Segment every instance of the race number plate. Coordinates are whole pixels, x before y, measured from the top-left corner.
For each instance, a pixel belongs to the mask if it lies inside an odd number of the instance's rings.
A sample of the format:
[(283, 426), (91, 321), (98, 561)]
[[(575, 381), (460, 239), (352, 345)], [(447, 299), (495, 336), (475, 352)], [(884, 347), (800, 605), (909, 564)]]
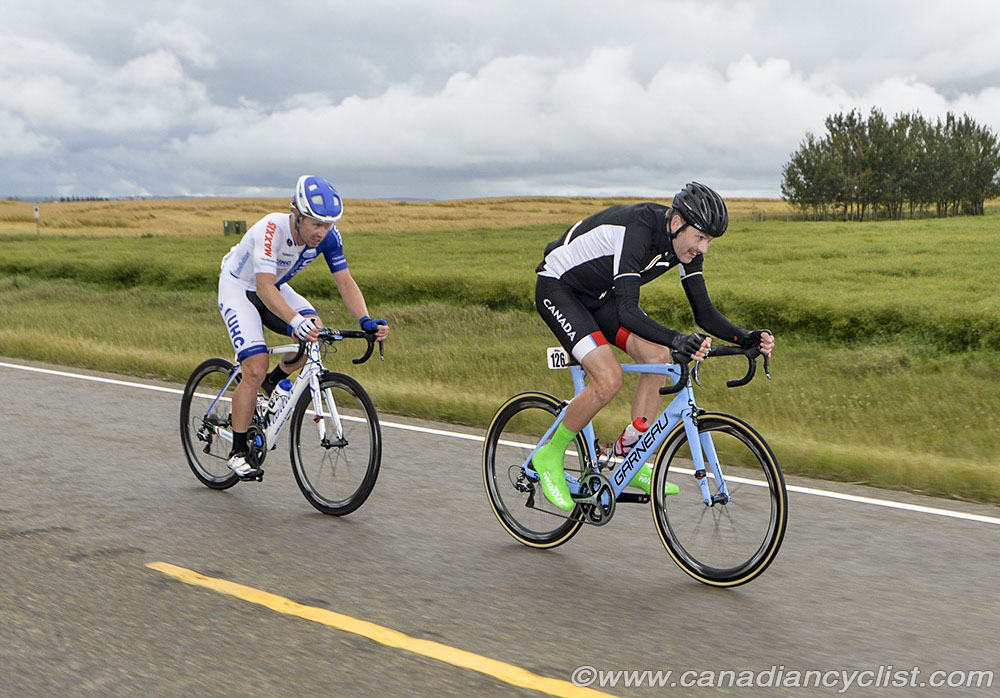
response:
[(562, 346), (552, 347), (547, 348), (547, 361), (549, 369), (564, 369), (569, 367), (570, 359), (568, 353)]

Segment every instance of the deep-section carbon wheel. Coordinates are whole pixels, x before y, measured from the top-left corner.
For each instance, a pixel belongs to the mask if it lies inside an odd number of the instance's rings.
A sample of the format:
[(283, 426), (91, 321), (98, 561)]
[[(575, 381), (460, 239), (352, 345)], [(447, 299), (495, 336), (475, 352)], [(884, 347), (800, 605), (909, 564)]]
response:
[[(483, 471), (486, 490), (494, 513), (508, 533), (524, 545), (540, 548), (552, 548), (568, 541), (583, 525), (578, 506), (571, 514), (571, 518), (546, 500), (537, 479), (528, 477), (521, 467), (560, 411), (560, 402), (552, 396), (542, 393), (530, 392), (513, 396), (497, 411), (487, 432), (483, 454)], [(578, 436), (568, 449), (564, 464), (567, 473), (578, 478), (583, 471), (586, 453), (582, 437)]]
[[(699, 581), (714, 586), (730, 587), (746, 583), (760, 575), (774, 559), (785, 533), (787, 518), (787, 494), (782, 473), (773, 452), (761, 436), (745, 422), (727, 414), (707, 413), (697, 418), (699, 440), (706, 455), (706, 466), (712, 450), (716, 453), (729, 495), (728, 499), (719, 492), (718, 482), (710, 466), (703, 476), (708, 485), (713, 506), (707, 506), (694, 467), (689, 443), (682, 425), (675, 430), (660, 449), (654, 466), (651, 505), (656, 528), (669, 554), (684, 571)], [(667, 480), (681, 488), (678, 494), (665, 496), (663, 492)]]
[(290, 456), (296, 481), (307, 500), (322, 513), (333, 515), (348, 515), (362, 505), (372, 491), (379, 471), (381, 456), (381, 433), (378, 418), (371, 399), (359, 383), (347, 375), (325, 371), (320, 378), (318, 397), (306, 392), (300, 398), (290, 419)]

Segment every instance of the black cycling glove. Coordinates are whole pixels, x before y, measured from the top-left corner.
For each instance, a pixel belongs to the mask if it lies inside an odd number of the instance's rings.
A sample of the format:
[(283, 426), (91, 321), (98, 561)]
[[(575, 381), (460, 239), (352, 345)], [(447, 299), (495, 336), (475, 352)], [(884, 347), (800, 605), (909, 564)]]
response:
[(740, 340), (739, 345), (741, 348), (746, 349), (755, 348), (760, 346), (762, 335), (765, 332), (771, 334), (769, 330), (755, 330), (748, 333)]
[(684, 355), (688, 359), (700, 349), (705, 337), (696, 333), (688, 334), (680, 334), (670, 346), (678, 354)]

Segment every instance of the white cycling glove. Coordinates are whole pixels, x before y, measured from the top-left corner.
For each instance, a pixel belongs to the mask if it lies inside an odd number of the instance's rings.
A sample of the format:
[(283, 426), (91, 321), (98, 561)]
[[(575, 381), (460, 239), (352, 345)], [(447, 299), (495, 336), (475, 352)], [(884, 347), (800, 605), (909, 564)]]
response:
[(298, 314), (291, 320), (290, 325), (292, 327), (293, 335), (300, 340), (306, 340), (308, 335), (316, 326), (316, 322), (314, 318), (302, 316), (301, 314)]

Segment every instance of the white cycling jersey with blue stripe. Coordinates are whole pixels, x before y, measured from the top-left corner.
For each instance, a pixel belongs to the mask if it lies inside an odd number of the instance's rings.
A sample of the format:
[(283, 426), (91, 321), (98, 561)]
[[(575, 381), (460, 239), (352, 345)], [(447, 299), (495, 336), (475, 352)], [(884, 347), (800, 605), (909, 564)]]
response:
[(249, 291), (256, 291), (256, 274), (261, 273), (275, 274), (277, 287), (283, 285), (320, 255), (324, 256), (330, 269), (334, 273), (348, 268), (342, 247), (342, 240), (339, 232), (334, 225), (316, 248), (294, 244), (291, 228), (291, 214), (271, 213), (255, 223), (222, 260), (221, 273), (223, 278), (241, 285)]

